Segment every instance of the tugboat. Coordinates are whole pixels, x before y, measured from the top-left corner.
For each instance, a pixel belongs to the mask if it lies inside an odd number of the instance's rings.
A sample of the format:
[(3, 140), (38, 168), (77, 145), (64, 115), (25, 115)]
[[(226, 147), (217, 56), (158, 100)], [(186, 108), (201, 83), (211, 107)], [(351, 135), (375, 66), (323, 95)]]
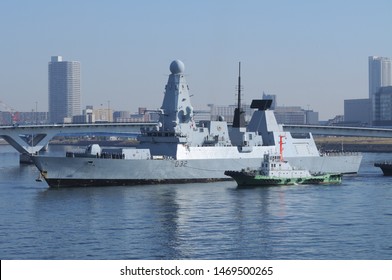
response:
[(383, 172), (384, 176), (392, 176), (392, 162), (385, 162), (387, 161), (383, 162), (374, 163), (374, 166), (377, 167), (381, 168), (382, 172)]
[(283, 144), (282, 140), (283, 136), (280, 136), (280, 154), (265, 154), (260, 169), (244, 169), (240, 171), (225, 171), (225, 175), (232, 177), (237, 183), (239, 187), (265, 186), (284, 185), (313, 184), (340, 184), (343, 176), (339, 173), (334, 173), (312, 174), (307, 169), (297, 169), (292, 167), (288, 162), (283, 159)]

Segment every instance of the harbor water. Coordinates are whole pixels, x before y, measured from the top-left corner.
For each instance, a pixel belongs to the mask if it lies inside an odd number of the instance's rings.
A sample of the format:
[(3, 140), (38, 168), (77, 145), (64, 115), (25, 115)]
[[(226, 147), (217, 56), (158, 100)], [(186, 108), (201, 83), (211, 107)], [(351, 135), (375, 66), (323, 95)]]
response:
[[(392, 160), (392, 153), (365, 153), (358, 175), (344, 176), (341, 185), (270, 187), (237, 190), (235, 181), (202, 184), (154, 185), (123, 187), (100, 187), (57, 189), (50, 189), (45, 182), (36, 182), (38, 172), (34, 165), (19, 165), (19, 154), (9, 145), (0, 145), (0, 259), (7, 259), (300, 259), (329, 259), (392, 259), (392, 177), (384, 177), (380, 169), (373, 166), (374, 161)], [(49, 146), (49, 153), (65, 154), (65, 146)]]

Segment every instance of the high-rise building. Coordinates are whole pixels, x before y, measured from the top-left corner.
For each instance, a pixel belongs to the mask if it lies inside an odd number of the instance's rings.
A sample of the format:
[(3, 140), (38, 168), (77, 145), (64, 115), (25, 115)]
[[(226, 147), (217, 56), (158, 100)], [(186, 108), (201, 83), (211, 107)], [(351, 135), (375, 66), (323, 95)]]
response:
[(369, 59), (369, 98), (373, 100), (373, 96), (381, 87), (392, 86), (392, 63), (391, 58), (374, 56), (370, 56)]
[(371, 100), (368, 98), (364, 99), (354, 99), (344, 100), (344, 121), (346, 124), (350, 124), (351, 126), (356, 125), (362, 126), (363, 125), (370, 125), (372, 124), (371, 105)]
[(277, 96), (274, 94), (268, 94), (264, 92), (263, 91), (262, 98), (263, 99), (271, 99), (272, 101), (272, 103), (270, 109), (275, 110), (275, 109), (278, 105), (277, 104)]
[(391, 66), (392, 68), (392, 63), (391, 59), (386, 57), (370, 56), (368, 60), (369, 62), (369, 98), (372, 104), (371, 109), (372, 121), (376, 121), (376, 108), (375, 95), (381, 88), (386, 87), (392, 85), (392, 73)]
[(65, 119), (72, 119), (72, 117), (81, 114), (81, 100), (80, 73), (80, 62), (76, 61), (63, 61), (61, 56), (52, 56), (48, 66), (48, 76), (49, 106), (49, 123), (64, 123)]
[(375, 107), (374, 114), (373, 125), (378, 126), (392, 126), (392, 86), (384, 86), (386, 87), (382, 87), (375, 93), (374, 98)]

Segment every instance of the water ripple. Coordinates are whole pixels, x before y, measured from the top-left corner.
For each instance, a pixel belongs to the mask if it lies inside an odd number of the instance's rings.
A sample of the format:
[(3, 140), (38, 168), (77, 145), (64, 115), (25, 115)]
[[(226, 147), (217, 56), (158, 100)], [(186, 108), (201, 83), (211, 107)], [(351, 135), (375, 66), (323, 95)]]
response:
[(366, 154), (358, 176), (345, 176), (340, 186), (302, 186), (237, 189), (234, 182), (203, 184), (165, 185), (102, 188), (58, 189), (48, 189), (44, 184), (35, 182), (36, 170), (32, 167), (23, 167), (14, 162), (15, 158), (13, 153), (5, 155), (5, 159), (0, 165), (0, 212), (0, 259), (7, 259), (391, 259), (392, 239), (392, 181), (380, 174), (371, 163), (384, 154)]

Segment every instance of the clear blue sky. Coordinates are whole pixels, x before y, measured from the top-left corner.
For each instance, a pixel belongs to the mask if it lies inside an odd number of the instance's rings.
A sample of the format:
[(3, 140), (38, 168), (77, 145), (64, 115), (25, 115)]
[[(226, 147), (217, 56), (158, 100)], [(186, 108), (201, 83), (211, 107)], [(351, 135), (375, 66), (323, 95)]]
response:
[(164, 0), (122, 1), (50, 0), (1, 0), (0, 5), (0, 100), (19, 111), (32, 111), (37, 101), (39, 111), (47, 111), (47, 68), (51, 55), (61, 55), (66, 60), (80, 60), (82, 67), (82, 105), (107, 106), (108, 100), (113, 109), (136, 111), (139, 106), (154, 109), (160, 107), (171, 61), (176, 58), (183, 61), (195, 108), (206, 108), (207, 103), (226, 105), (234, 103), (237, 79), (238, 61), (242, 61), (242, 77), (245, 99), (248, 103), (255, 98), (259, 98), (263, 91), (278, 95), (278, 105), (297, 105), (319, 111), (321, 120), (343, 113), (343, 99), (368, 98), (368, 56), (373, 55), (392, 57), (392, 0), (350, 1), (278, 1), (250, 0), (232, 1), (206, 0), (190, 1)]

